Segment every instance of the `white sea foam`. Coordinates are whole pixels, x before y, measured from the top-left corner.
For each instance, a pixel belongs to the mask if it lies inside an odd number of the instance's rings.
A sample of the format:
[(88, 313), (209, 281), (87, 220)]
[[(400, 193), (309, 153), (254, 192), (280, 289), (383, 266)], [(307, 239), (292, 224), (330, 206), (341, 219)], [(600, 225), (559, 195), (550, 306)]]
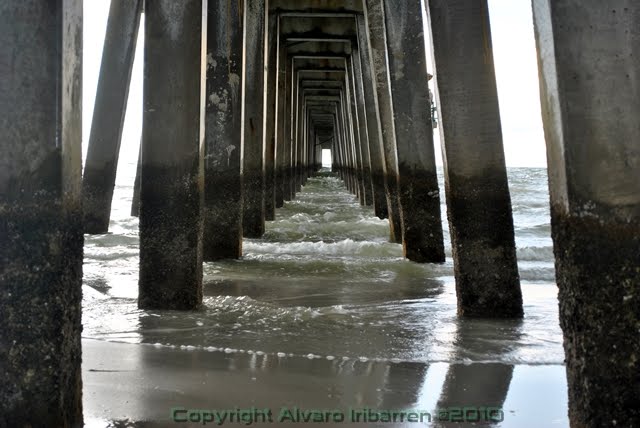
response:
[(553, 247), (549, 246), (539, 247), (534, 246), (530, 247), (523, 247), (517, 248), (517, 254), (518, 260), (529, 261), (540, 261), (553, 262), (554, 260)]
[(351, 239), (344, 239), (337, 242), (326, 242), (322, 241), (316, 242), (273, 243), (253, 242), (249, 242), (245, 244), (244, 248), (248, 253), (252, 252), (270, 254), (305, 254), (359, 256), (385, 256), (398, 257), (402, 256), (402, 249), (400, 245), (386, 242), (368, 241), (355, 241)]

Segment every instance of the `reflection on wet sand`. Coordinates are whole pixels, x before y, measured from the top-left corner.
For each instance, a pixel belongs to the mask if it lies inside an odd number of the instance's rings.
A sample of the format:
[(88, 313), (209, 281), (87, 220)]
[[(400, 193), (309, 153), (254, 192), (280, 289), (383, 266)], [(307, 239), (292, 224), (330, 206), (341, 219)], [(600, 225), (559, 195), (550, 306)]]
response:
[[(176, 425), (171, 419), (171, 409), (177, 407), (188, 409), (233, 409), (267, 408), (272, 410), (274, 423), (255, 425), (288, 426), (301, 426), (290, 421), (276, 423), (282, 408), (309, 410), (328, 410), (344, 412), (346, 422), (322, 424), (330, 426), (373, 426), (402, 427), (425, 426), (410, 422), (382, 423), (356, 423), (349, 420), (350, 410), (379, 412), (405, 409), (430, 412), (435, 419), (434, 408), (466, 405), (502, 407), (508, 394), (511, 380), (518, 381), (518, 375), (513, 366), (495, 363), (462, 365), (407, 363), (396, 363), (389, 361), (363, 361), (359, 359), (336, 359), (282, 356), (244, 351), (232, 353), (113, 343), (84, 339), (83, 377), (85, 388), (84, 404), (88, 427), (103, 427), (112, 421), (113, 426), (191, 426), (187, 424)], [(546, 405), (545, 414), (540, 414), (531, 426), (530, 412), (515, 412), (505, 409), (505, 420), (500, 427), (546, 426), (567, 427), (566, 420), (551, 420), (552, 415), (566, 414), (566, 398)], [(538, 383), (537, 390), (517, 391), (511, 401), (515, 408), (527, 407), (528, 394), (544, 394), (547, 387), (561, 392), (562, 385), (557, 385), (558, 374), (565, 369), (561, 366), (540, 366), (533, 369)], [(428, 371), (448, 371), (444, 384), (426, 384)], [(436, 406), (424, 398), (441, 388), (442, 392)], [(529, 366), (521, 366), (523, 380), (531, 377)], [(429, 426), (454, 426), (433, 421)]]
[[(438, 404), (438, 409), (443, 409), (442, 418), (435, 426), (442, 427), (454, 426), (461, 421), (477, 421), (477, 426), (488, 426), (495, 425), (504, 419), (503, 405), (507, 395), (513, 374), (514, 366), (497, 363), (468, 364), (454, 364), (449, 366)], [(479, 337), (476, 333), (491, 330), (486, 328), (478, 328), (481, 323), (496, 323), (496, 329), (505, 323), (503, 321), (461, 319), (456, 323), (457, 329), (454, 342), (457, 354), (454, 358), (457, 362), (469, 356), (460, 354), (459, 350), (464, 350), (472, 355), (500, 355), (510, 351), (510, 344), (517, 340), (519, 320), (509, 321), (512, 325), (508, 331), (514, 336), (512, 341), (503, 337), (501, 341), (489, 340)]]

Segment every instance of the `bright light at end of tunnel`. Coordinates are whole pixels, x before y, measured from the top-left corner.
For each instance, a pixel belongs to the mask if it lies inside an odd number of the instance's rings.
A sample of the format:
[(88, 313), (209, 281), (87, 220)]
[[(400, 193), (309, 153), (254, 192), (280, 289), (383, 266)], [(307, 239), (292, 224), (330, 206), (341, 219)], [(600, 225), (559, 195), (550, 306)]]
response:
[(322, 152), (322, 167), (329, 168), (331, 168), (332, 164), (332, 157), (331, 150), (329, 149), (323, 149)]

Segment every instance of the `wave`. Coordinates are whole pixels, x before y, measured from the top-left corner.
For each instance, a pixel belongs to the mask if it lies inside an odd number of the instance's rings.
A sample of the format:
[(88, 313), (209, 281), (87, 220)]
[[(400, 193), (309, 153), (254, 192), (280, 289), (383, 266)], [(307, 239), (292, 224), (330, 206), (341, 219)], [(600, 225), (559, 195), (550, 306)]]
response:
[(553, 246), (526, 246), (524, 247), (517, 248), (517, 254), (518, 260), (525, 261), (533, 261), (554, 262)]
[(112, 246), (107, 248), (99, 247), (85, 246), (85, 258), (89, 260), (108, 261), (114, 261), (114, 260), (131, 258), (139, 256), (139, 247), (127, 247), (119, 245), (120, 246)]
[(255, 241), (251, 242), (245, 242), (244, 247), (246, 253), (291, 254), (312, 254), (338, 256), (342, 255), (346, 256), (377, 257), (383, 256), (398, 257), (402, 257), (402, 247), (398, 244), (386, 242), (366, 241), (355, 241), (351, 239), (345, 239), (335, 242), (327, 242), (323, 241), (311, 242), (269, 243), (259, 242)]
[(527, 267), (520, 264), (519, 267), (519, 273), (521, 281), (540, 282), (544, 282), (546, 283), (555, 281), (555, 270), (553, 266), (547, 267)]

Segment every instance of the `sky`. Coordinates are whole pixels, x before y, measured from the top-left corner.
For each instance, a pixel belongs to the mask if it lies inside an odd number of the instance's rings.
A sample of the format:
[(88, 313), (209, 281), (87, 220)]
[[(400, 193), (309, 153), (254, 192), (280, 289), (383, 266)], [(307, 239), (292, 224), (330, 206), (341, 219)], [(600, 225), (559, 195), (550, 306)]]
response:
[[(488, 0), (489, 6), (495, 65), (502, 124), (506, 165), (516, 167), (546, 167), (546, 156), (540, 109), (536, 54), (530, 0)], [(106, 0), (84, 1), (84, 53), (83, 76), (83, 153), (86, 153), (105, 33), (110, 1)], [(135, 170), (142, 126), (142, 68), (143, 26), (141, 26), (129, 95), (129, 99), (122, 140), (117, 182), (128, 181)], [(437, 164), (441, 165), (440, 139), (436, 129), (434, 137)], [(429, 56), (427, 63), (430, 68), (431, 60)]]

